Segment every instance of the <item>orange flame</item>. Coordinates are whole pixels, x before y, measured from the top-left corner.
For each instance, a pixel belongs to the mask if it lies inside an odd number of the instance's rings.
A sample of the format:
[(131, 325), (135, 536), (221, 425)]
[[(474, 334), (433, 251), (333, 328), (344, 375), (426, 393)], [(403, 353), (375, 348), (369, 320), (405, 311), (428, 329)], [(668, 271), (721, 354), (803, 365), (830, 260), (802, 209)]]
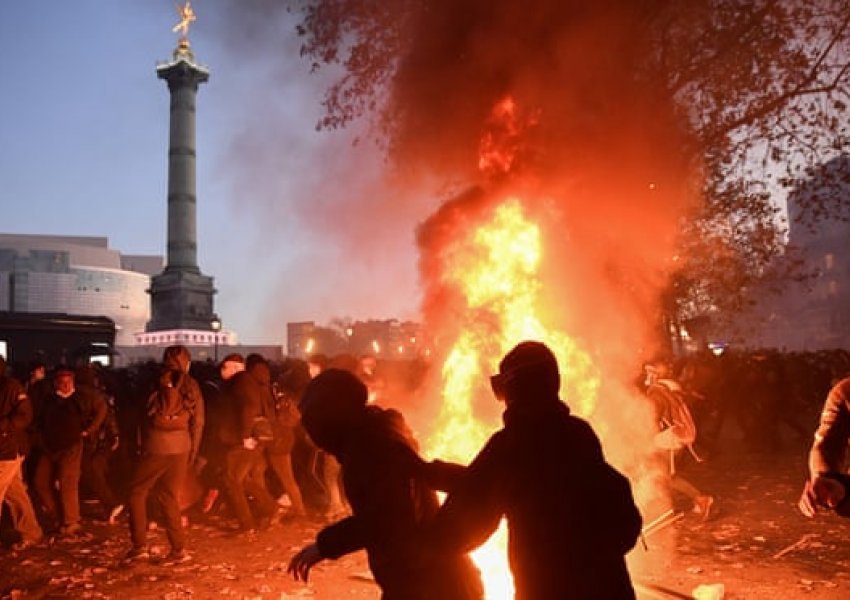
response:
[[(483, 445), (496, 424), (476, 418), (473, 399), (486, 392), (479, 387), (494, 370), (500, 357), (518, 342), (530, 339), (546, 342), (553, 350), (561, 364), (570, 366), (562, 375), (564, 390), (579, 412), (589, 412), (594, 405), (599, 380), (590, 358), (566, 335), (549, 330), (539, 316), (538, 297), (541, 285), (538, 273), (543, 253), (540, 229), (528, 220), (518, 198), (508, 198), (492, 212), (491, 219), (473, 231), (468, 239), (457, 240), (446, 256), (447, 270), (444, 283), (459, 289), (466, 302), (465, 328), (453, 344), (442, 367), (442, 403), (434, 434), (426, 445), (430, 454), (464, 462), (468, 462)], [(507, 563), (505, 523), (493, 539), (472, 555), (481, 570), (488, 598), (512, 598), (513, 584)]]
[(521, 136), (527, 128), (536, 124), (540, 118), (538, 114), (526, 115), (521, 114), (517, 104), (511, 96), (506, 96), (493, 107), (487, 123), (487, 129), (482, 136), (479, 148), (479, 170), (486, 175), (492, 176), (507, 173), (514, 169), (519, 156), (523, 148)]

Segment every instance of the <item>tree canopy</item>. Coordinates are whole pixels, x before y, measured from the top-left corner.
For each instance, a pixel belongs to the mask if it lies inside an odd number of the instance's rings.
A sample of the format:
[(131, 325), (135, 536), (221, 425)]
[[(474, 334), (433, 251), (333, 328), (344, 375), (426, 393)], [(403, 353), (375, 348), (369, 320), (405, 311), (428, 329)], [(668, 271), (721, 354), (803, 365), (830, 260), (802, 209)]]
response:
[[(841, 0), (618, 0), (601, 3), (569, 0), (293, 0), (301, 15), (302, 53), (318, 68), (331, 63), (344, 66), (344, 74), (327, 92), (320, 128), (339, 128), (358, 118), (369, 118), (394, 159), (409, 166), (434, 170), (464, 179), (474, 169), (482, 124), (495, 104), (508, 93), (536, 111), (541, 124), (523, 149), (523, 163), (545, 170), (581, 169), (602, 156), (619, 166), (628, 163), (626, 155), (655, 147), (658, 159), (639, 164), (640, 177), (663, 186), (670, 172), (676, 172), (671, 188), (684, 181), (699, 188), (700, 202), (687, 206), (681, 219), (679, 252), (671, 258), (669, 304), (682, 318), (712, 310), (732, 310), (743, 297), (736, 292), (758, 279), (789, 276), (793, 262), (786, 259), (781, 214), (771, 196), (779, 185), (792, 186), (817, 174), (820, 165), (847, 150), (850, 73), (850, 4)], [(841, 198), (834, 193), (849, 174), (832, 170), (820, 193), (807, 194), (808, 208), (795, 217), (815, 219), (841, 210)]]

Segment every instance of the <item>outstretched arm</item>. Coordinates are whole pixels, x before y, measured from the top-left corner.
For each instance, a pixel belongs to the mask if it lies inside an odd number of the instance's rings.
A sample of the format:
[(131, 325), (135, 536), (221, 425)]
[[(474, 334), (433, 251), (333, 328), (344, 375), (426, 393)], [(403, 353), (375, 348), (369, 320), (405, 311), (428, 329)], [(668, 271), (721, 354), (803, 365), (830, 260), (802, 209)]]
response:
[(467, 552), (483, 544), (497, 528), (504, 511), (504, 499), (501, 492), (503, 485), (501, 473), (503, 438), (496, 434), (485, 446), (465, 471), (460, 479), (455, 482), (454, 488), (439, 511), (426, 536), (427, 543), (436, 551), (448, 553), (458, 553)]

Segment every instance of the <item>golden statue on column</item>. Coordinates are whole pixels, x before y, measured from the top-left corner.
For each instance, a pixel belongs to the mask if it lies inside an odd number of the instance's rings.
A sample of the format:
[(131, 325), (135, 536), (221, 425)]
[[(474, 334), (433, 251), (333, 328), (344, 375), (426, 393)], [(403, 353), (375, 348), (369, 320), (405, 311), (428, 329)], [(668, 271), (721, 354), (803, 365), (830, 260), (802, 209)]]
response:
[(188, 47), (189, 44), (188, 35), (190, 24), (196, 20), (196, 16), (191, 6), (191, 0), (187, 0), (183, 6), (176, 5), (176, 9), (181, 20), (172, 29), (173, 32), (180, 32), (179, 45)]

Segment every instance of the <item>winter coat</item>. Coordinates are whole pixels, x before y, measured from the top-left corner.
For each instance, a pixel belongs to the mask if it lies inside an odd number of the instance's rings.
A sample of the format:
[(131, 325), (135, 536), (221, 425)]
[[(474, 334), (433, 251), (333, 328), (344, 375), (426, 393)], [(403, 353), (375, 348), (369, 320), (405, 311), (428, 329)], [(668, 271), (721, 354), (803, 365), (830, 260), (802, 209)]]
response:
[(48, 398), (42, 407), (39, 423), (43, 438), (43, 445), (50, 452), (60, 452), (83, 442), (84, 436), (93, 440), (99, 431), (107, 414), (107, 408), (104, 396), (84, 387), (75, 389), (70, 396), (64, 397), (55, 392)]
[(28, 444), (27, 428), (33, 417), (31, 403), (24, 389), (15, 378), (0, 375), (0, 460), (15, 460), (17, 456), (25, 454)]
[(460, 552), (422, 553), (422, 533), (438, 510), (438, 503), (435, 493), (423, 484), (417, 475), (423, 464), (399, 424), (399, 413), (365, 406), (359, 416), (351, 420), (343, 442), (334, 452), (342, 467), (343, 482), (353, 515), (321, 531), (316, 539), (321, 555), (326, 558), (335, 558), (365, 548), (372, 573), (383, 592), (383, 599), (424, 600), (438, 598), (445, 600), (481, 598), (483, 593), (479, 575), (469, 559)]
[(838, 382), (829, 392), (822, 411), (819, 424), (815, 434), (814, 442), (809, 455), (809, 468), (812, 476), (828, 472), (841, 473), (846, 471), (846, 461), (848, 446), (850, 442), (850, 376)]
[(239, 441), (253, 436), (258, 418), (272, 419), (273, 415), (273, 402), (270, 381), (260, 381), (252, 372), (244, 371), (233, 376), (228, 382), (227, 388), (234, 411)]
[(439, 512), (428, 540), (437, 552), (470, 550), (484, 542), (495, 529), (503, 516), (507, 518), (509, 537), (509, 560), (514, 577), (517, 600), (560, 599), (630, 599), (635, 597), (623, 556), (635, 545), (641, 526), (641, 517), (634, 503), (629, 482), (605, 462), (599, 440), (587, 422), (570, 415), (568, 407), (557, 399), (534, 399), (513, 402), (504, 414), (505, 427), (493, 435), (471, 464)]
[[(144, 444), (144, 449), (147, 454), (161, 455), (188, 454), (190, 464), (197, 457), (202, 437), (205, 420), (204, 402), (197, 381), (186, 372), (172, 371), (177, 379), (176, 384), (169, 385), (162, 377), (156, 389), (148, 398), (147, 403), (148, 419)], [(168, 404), (172, 395), (177, 397), (177, 401), (190, 412), (186, 426), (179, 429), (165, 429), (154, 426), (153, 417), (163, 403)]]

